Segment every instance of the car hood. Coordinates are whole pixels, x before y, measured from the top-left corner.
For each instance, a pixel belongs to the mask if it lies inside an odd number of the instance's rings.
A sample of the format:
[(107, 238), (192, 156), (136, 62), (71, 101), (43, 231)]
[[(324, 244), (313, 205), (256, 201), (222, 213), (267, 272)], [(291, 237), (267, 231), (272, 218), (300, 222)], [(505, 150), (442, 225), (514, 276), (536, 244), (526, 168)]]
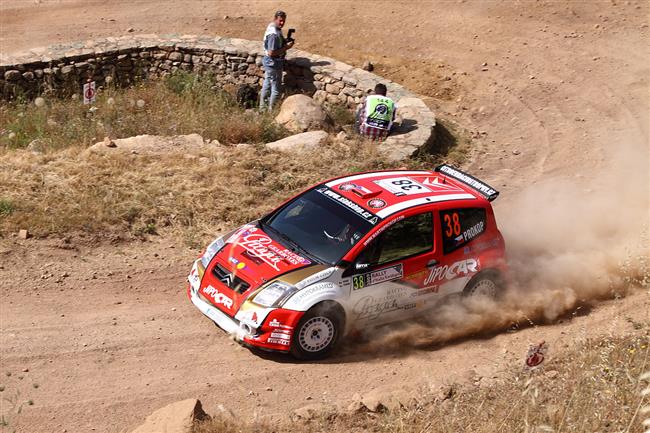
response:
[(257, 226), (250, 224), (240, 228), (226, 240), (224, 245), (209, 264), (201, 284), (201, 294), (215, 306), (233, 317), (243, 302), (251, 293), (264, 284), (290, 272), (313, 265), (312, 261), (296, 253), (282, 243), (274, 239), (267, 233)]

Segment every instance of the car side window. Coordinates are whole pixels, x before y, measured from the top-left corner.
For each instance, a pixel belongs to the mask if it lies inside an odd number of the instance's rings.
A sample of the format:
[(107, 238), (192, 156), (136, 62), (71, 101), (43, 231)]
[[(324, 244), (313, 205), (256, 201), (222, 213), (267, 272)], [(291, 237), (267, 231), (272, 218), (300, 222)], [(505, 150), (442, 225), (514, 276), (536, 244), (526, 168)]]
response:
[(367, 247), (359, 256), (356, 263), (363, 263), (372, 266), (379, 265), (396, 260), (402, 259), (429, 251), (433, 248), (433, 217), (431, 211), (406, 218), (396, 223), (382, 233), (372, 242)]
[(441, 211), (440, 216), (444, 255), (452, 252), (481, 235), (486, 229), (487, 224), (486, 217), (486, 210), (483, 208), (465, 208), (461, 209), (452, 209)]

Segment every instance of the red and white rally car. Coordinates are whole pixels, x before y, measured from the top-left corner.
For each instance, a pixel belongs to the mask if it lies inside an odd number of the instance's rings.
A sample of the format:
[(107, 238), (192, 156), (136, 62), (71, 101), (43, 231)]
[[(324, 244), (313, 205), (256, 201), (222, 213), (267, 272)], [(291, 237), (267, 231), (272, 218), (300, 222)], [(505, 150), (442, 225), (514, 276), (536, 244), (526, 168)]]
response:
[(188, 295), (195, 306), (219, 326), (244, 344), (268, 350), (289, 352), (302, 360), (325, 357), (344, 335), (421, 314), (449, 296), (480, 294), (494, 296), (502, 286), (506, 269), (504, 240), (498, 229), (490, 202), (498, 196), (498, 192), (483, 182), (449, 165), (442, 165), (431, 171), (384, 171), (358, 174), (330, 180), (312, 187), (286, 202), (267, 215), (215, 240), (194, 264), (189, 277)]

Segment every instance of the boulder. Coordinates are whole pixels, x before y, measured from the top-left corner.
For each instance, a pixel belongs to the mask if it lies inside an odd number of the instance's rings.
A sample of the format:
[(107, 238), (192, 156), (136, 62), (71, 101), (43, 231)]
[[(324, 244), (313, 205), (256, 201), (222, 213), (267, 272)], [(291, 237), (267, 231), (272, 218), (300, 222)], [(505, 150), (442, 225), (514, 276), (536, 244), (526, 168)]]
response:
[(301, 132), (313, 130), (321, 130), (328, 126), (332, 126), (332, 121), (323, 109), (320, 104), (310, 97), (302, 94), (296, 94), (285, 99), (281, 106), (280, 112), (275, 119), (277, 123), (282, 125), (290, 131), (295, 132)]
[(209, 418), (209, 416), (203, 411), (201, 403), (198, 399), (189, 399), (173, 403), (157, 410), (147, 417), (144, 423), (131, 432), (134, 433), (192, 433), (195, 422), (201, 420)]
[(265, 146), (269, 149), (285, 153), (296, 153), (317, 150), (324, 142), (328, 136), (327, 132), (323, 131), (311, 131), (294, 135), (274, 142), (268, 143)]
[[(169, 136), (141, 135), (125, 138), (112, 140), (108, 137), (88, 148), (87, 152), (108, 154), (117, 153), (126, 153), (149, 154), (164, 153), (172, 151), (187, 151), (204, 148), (206, 145), (202, 136), (198, 134), (187, 134), (189, 135)], [(214, 144), (211, 141), (210, 145)]]

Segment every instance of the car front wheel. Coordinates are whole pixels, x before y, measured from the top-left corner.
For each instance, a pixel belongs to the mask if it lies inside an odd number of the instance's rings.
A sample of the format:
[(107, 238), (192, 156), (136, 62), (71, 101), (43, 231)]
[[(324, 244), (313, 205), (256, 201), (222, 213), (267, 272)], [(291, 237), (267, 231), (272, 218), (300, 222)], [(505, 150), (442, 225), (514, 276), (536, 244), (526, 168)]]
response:
[(326, 305), (319, 305), (307, 311), (298, 324), (294, 332), (291, 350), (292, 355), (299, 359), (307, 360), (320, 359), (325, 358), (332, 351), (339, 339), (342, 325), (341, 314), (335, 307), (329, 307)]

